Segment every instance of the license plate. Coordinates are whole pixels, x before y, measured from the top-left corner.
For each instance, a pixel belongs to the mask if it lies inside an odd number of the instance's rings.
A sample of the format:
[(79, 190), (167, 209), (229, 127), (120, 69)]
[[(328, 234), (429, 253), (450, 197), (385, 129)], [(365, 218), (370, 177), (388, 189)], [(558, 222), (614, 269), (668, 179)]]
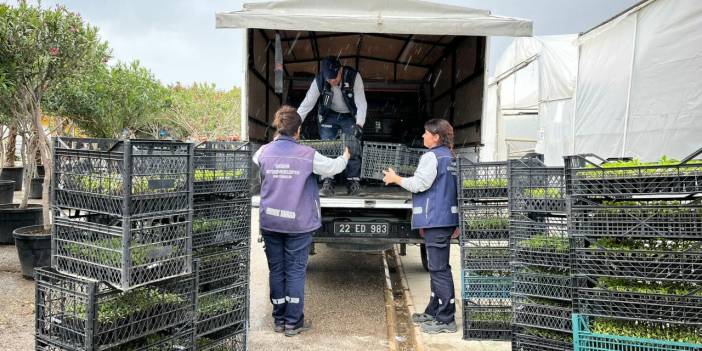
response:
[(389, 232), (389, 223), (367, 222), (334, 222), (334, 234), (337, 235), (376, 236), (387, 236)]

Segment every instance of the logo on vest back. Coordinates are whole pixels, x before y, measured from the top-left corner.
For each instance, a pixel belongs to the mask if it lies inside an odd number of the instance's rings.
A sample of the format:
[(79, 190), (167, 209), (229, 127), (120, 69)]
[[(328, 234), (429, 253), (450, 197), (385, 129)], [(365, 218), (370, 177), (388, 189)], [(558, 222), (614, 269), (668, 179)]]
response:
[(275, 169), (270, 170), (266, 170), (266, 174), (271, 176), (275, 179), (290, 179), (294, 176), (300, 175), (300, 171), (291, 169), (289, 164), (274, 164)]
[(283, 210), (270, 207), (267, 207), (265, 211), (266, 214), (269, 215), (282, 218), (291, 219), (295, 219), (296, 217), (296, 213), (292, 211)]

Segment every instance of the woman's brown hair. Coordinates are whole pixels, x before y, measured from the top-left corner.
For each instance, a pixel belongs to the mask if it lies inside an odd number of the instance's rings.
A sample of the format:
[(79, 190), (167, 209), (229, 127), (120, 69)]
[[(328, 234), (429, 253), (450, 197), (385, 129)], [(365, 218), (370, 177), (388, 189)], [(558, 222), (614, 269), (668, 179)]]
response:
[(273, 123), (273, 125), (276, 129), (277, 133), (291, 137), (295, 136), (302, 123), (302, 119), (295, 108), (291, 106), (287, 105), (283, 105), (276, 111)]
[(431, 133), (439, 135), (440, 138), (439, 143), (447, 147), (452, 150), (454, 146), (454, 135), (453, 128), (448, 121), (442, 119), (434, 118), (436, 119), (431, 119), (424, 124), (424, 128)]

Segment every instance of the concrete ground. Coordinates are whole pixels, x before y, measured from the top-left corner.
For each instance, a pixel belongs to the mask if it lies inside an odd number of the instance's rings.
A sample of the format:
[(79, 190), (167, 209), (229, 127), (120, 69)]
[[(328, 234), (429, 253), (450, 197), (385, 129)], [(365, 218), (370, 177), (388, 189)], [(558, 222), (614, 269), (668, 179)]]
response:
[[(458, 328), (458, 332), (432, 335), (420, 333), (425, 350), (437, 351), (460, 350), (483, 351), (511, 351), (511, 343), (507, 341), (481, 341), (473, 340), (467, 341), (462, 339), (462, 306), (460, 297), (461, 289), (460, 248), (456, 245), (452, 245), (450, 261), (456, 293), (456, 321)], [(400, 257), (413, 305), (409, 307), (411, 313), (422, 312), (428, 303), (431, 291), (428, 273), (424, 269), (421, 263), (420, 251), (418, 246), (407, 246), (407, 256)]]
[(381, 254), (352, 253), (330, 249), (323, 245), (317, 245), (316, 254), (310, 257), (307, 274), (305, 309), (306, 318), (312, 322), (312, 330), (293, 338), (288, 338), (272, 331), (271, 305), (268, 294), (268, 270), (262, 244), (257, 242), (258, 236), (258, 209), (253, 209), (252, 218), (251, 277), (250, 350), (384, 350), (388, 349), (385, 304), (383, 291), (384, 279)]
[[(27, 351), (34, 350), (34, 314), (35, 286), (34, 281), (22, 278), (20, 265), (15, 245), (0, 245), (0, 338), (3, 350), (12, 351)], [(15, 192), (13, 202), (19, 204), (22, 192)], [(30, 200), (30, 203), (38, 203), (38, 200)]]
[(14, 245), (1, 245), (0, 250), (0, 337), (3, 350), (12, 351), (27, 351), (34, 350), (34, 281), (22, 278), (16, 249)]

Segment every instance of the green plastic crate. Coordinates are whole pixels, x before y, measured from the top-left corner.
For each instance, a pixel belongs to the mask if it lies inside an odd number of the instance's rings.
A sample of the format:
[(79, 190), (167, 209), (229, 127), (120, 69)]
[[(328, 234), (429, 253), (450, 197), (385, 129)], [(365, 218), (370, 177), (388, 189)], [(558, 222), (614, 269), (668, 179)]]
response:
[(589, 328), (587, 317), (577, 314), (573, 314), (573, 335), (574, 351), (702, 351), (702, 344), (695, 344), (652, 339), (639, 338), (604, 334), (599, 334), (591, 332)]

